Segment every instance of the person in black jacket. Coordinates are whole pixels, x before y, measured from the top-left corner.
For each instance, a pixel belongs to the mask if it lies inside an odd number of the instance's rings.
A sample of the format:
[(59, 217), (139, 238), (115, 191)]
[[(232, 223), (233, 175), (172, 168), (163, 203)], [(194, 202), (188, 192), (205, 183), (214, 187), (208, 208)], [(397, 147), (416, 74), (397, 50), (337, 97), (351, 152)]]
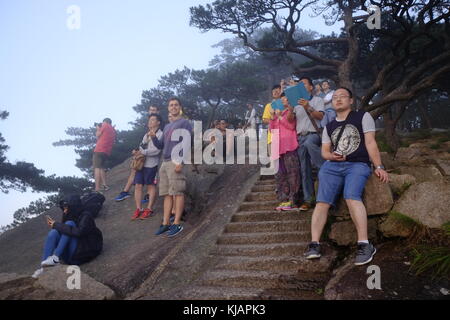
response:
[(90, 261), (101, 253), (103, 245), (103, 239), (101, 231), (96, 227), (94, 219), (88, 211), (83, 210), (81, 199), (79, 195), (70, 195), (60, 202), (60, 207), (63, 212), (63, 217), (62, 222), (56, 222), (47, 215), (47, 224), (52, 228), (47, 237), (44, 247), (44, 252), (41, 264), (41, 268), (37, 270), (33, 276), (35, 278), (43, 272), (43, 268), (58, 265), (61, 259), (66, 263), (72, 265), (79, 265)]

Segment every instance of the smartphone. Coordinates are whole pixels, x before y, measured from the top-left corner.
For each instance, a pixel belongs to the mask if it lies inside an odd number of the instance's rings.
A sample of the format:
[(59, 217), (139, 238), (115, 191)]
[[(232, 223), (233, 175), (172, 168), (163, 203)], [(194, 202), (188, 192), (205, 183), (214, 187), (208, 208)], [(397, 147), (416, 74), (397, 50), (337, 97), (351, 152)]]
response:
[(342, 156), (343, 156), (343, 153), (341, 151), (336, 150), (333, 152), (335, 155)]

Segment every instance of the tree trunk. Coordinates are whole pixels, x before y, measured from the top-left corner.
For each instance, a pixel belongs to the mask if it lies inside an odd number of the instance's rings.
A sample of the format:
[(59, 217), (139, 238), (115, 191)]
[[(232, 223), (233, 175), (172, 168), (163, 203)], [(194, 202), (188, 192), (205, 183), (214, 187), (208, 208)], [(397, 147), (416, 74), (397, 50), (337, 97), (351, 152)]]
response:
[(395, 152), (397, 151), (400, 146), (400, 141), (399, 137), (396, 132), (396, 125), (398, 120), (396, 121), (393, 119), (390, 108), (383, 115), (383, 117), (385, 129), (386, 142), (389, 147)]

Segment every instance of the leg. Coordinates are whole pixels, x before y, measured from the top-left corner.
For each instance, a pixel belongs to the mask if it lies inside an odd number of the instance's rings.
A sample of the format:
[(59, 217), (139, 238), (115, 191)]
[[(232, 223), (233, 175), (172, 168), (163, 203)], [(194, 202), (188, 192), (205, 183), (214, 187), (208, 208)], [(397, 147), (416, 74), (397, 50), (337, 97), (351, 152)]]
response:
[(175, 210), (176, 208), (175, 215), (175, 219), (174, 224), (179, 225), (181, 222), (181, 218), (184, 208), (185, 201), (185, 197), (184, 194), (180, 194), (182, 195), (177, 195), (173, 198), (177, 199), (175, 201)]
[(148, 207), (150, 210), (153, 210), (153, 206), (156, 201), (156, 186), (154, 185), (148, 185), (147, 188), (148, 191), (147, 191), (150, 196), (149, 200)]
[(306, 139), (304, 143), (310, 158), (310, 163), (319, 169), (323, 164), (325, 160), (322, 158), (321, 153), (321, 143), (320, 136), (317, 134), (308, 134)]
[(176, 196), (173, 196), (173, 206), (171, 212), (172, 215), (175, 215), (176, 213)]
[(49, 257), (53, 255), (54, 251), (56, 248), (61, 237), (60, 233), (56, 230), (52, 229), (48, 234), (44, 247), (43, 255), (42, 257), (42, 261), (46, 260)]
[(330, 207), (330, 204), (319, 202), (315, 207), (313, 212), (311, 226), (312, 242), (319, 242), (322, 233), (324, 228), (327, 221), (328, 211)]
[(96, 168), (94, 170), (95, 186), (95, 191), (100, 191), (101, 177), (100, 170), (102, 169)]
[(135, 199), (136, 209), (141, 209), (142, 196), (143, 186), (142, 184), (136, 184), (135, 187)]
[(364, 241), (368, 240), (367, 221), (367, 216), (366, 209), (364, 205), (361, 201), (351, 200), (346, 200), (347, 205), (349, 209), (351, 217), (356, 228), (358, 236), (358, 241)]
[(136, 170), (132, 169), (129, 176), (127, 183), (123, 191), (128, 192), (129, 192), (133, 184), (134, 179), (136, 174)]
[[(71, 237), (63, 234), (60, 239), (54, 253), (56, 256), (61, 257), (63, 254), (65, 250), (71, 239)], [(68, 221), (64, 224), (74, 227), (76, 226), (75, 222), (71, 221)]]
[(169, 195), (166, 195), (164, 199), (164, 212), (163, 225), (169, 225), (170, 223), (170, 215), (172, 210), (173, 202), (173, 196)]
[(72, 260), (73, 256), (74, 255), (78, 245), (78, 239), (74, 237), (71, 237), (67, 246), (62, 255), (62, 260), (68, 264), (72, 265), (76, 265), (78, 264), (77, 262)]
[(299, 147), (297, 150), (300, 164), (300, 168), (304, 201), (310, 203), (312, 202), (313, 191), (314, 189), (312, 175), (311, 161), (309, 156), (308, 151), (305, 145), (306, 137), (308, 136), (299, 136)]
[(106, 174), (105, 169), (101, 168), (103, 169), (100, 169), (100, 174), (101, 184), (102, 186), (106, 186), (107, 185), (106, 180)]

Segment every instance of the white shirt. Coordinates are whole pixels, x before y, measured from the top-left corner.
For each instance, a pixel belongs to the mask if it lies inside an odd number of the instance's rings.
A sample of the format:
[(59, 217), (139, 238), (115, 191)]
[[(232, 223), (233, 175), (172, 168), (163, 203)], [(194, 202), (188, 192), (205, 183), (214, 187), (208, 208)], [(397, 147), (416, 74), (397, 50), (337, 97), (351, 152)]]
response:
[[(297, 122), (296, 125), (297, 134), (305, 134), (309, 132), (317, 132), (310, 120), (303, 106), (297, 105), (294, 109), (294, 114), (295, 112)], [(319, 111), (324, 112), (324, 102), (322, 98), (318, 96), (314, 96), (309, 102), (309, 104), (315, 111)], [(313, 119), (316, 121), (318, 127), (320, 127), (320, 120)]]

